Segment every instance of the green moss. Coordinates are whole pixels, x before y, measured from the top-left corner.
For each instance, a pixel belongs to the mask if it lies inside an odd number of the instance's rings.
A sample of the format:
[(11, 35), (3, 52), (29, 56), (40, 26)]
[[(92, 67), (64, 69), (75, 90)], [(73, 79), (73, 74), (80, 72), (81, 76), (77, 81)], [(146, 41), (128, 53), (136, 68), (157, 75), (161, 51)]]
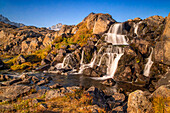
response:
[(20, 65), (14, 65), (10, 67), (11, 69), (15, 71), (16, 70), (22, 70), (32, 66), (32, 64), (30, 62), (26, 62)]

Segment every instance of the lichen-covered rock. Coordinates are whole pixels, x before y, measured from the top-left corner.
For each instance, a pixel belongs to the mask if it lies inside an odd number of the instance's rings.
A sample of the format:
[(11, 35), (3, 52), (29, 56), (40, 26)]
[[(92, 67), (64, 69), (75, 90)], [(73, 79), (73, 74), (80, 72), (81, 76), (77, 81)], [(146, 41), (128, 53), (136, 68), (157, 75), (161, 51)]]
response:
[(144, 92), (140, 90), (137, 90), (129, 94), (128, 101), (128, 110), (127, 108), (128, 113), (152, 113), (152, 104), (146, 97), (145, 95), (144, 97)]

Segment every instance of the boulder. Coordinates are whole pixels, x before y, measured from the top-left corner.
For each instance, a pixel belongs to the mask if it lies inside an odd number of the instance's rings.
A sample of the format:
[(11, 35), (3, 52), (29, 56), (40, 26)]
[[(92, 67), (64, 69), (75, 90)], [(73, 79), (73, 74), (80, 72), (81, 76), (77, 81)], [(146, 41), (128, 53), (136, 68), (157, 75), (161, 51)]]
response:
[(156, 89), (161, 86), (164, 85), (170, 85), (170, 71), (168, 71), (165, 75), (161, 76), (161, 77), (155, 85), (155, 87)]
[(15, 86), (1, 87), (0, 88), (1, 95), (0, 96), (0, 101), (3, 101), (1, 102), (6, 101), (10, 101), (14, 100), (18, 97), (23, 95), (24, 94), (28, 93), (31, 89), (31, 87), (30, 86), (16, 85)]
[(170, 96), (170, 85), (163, 85), (161, 86), (152, 93), (151, 97), (153, 98), (158, 97), (169, 98)]
[(63, 87), (61, 84), (57, 83), (48, 87), (52, 88), (50, 89), (55, 89)]
[(87, 28), (89, 29), (93, 29), (93, 34), (102, 34), (106, 32), (109, 28), (112, 23), (117, 22), (113, 19), (112, 19), (111, 15), (107, 14), (97, 13), (99, 14), (91, 13), (83, 20), (83, 21), (87, 23)]
[(144, 94), (144, 92), (140, 90), (137, 90), (129, 94), (128, 101), (128, 110), (127, 108), (128, 113), (151, 113), (152, 111), (152, 104), (147, 98)]

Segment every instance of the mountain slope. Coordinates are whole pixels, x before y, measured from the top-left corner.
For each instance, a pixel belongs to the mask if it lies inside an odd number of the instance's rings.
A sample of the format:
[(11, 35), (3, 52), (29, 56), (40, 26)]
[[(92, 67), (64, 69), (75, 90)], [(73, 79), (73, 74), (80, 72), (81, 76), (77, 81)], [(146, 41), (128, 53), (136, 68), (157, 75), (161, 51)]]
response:
[(26, 26), (24, 24), (20, 23), (11, 22), (9, 19), (0, 14), (0, 21), (5, 23), (8, 24), (13, 25), (17, 27), (21, 27)]

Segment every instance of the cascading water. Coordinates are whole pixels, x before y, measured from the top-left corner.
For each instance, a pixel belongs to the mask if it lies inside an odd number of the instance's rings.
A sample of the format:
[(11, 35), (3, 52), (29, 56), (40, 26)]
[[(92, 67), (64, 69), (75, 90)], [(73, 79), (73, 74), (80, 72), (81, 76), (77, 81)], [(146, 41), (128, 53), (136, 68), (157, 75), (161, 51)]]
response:
[(123, 24), (121, 23), (117, 23), (112, 25), (111, 26), (108, 32), (109, 33), (104, 34), (106, 35), (105, 40), (106, 42), (111, 43), (113, 44), (111, 45), (128, 45), (127, 41), (126, 40), (125, 35), (122, 35), (122, 31), (123, 27), (122, 28)]
[[(107, 65), (107, 72), (105, 76), (101, 77), (94, 77), (91, 79), (102, 80), (108, 79), (112, 78), (112, 80), (114, 76), (118, 65), (118, 62), (123, 54), (124, 54), (124, 48), (120, 47), (113, 47), (113, 45), (109, 46), (106, 50), (106, 53), (102, 55), (105, 55), (103, 56), (107, 55), (108, 57), (106, 65)], [(102, 56), (98, 65), (102, 64), (101, 63), (101, 61), (103, 57)]]
[(153, 63), (153, 61), (151, 60), (153, 52), (153, 48), (151, 48), (151, 52), (149, 57), (148, 58), (147, 57), (148, 61), (145, 66), (143, 75), (147, 76), (148, 77), (150, 73), (150, 69)]
[(138, 37), (138, 32), (137, 34), (139, 26), (142, 22), (141, 20), (140, 22), (134, 25), (134, 32)]
[[(58, 63), (55, 67), (58, 69), (60, 69), (64, 68), (68, 66), (68, 63), (71, 58), (71, 54), (72, 55), (70, 52), (69, 54), (67, 54), (63, 60), (63, 62), (62, 63)], [(65, 62), (67, 61), (67, 63)], [(65, 64), (66, 63), (66, 66)]]
[[(100, 58), (99, 63), (96, 65), (100, 66), (102, 62), (103, 57), (106, 56), (107, 56), (106, 64), (107, 66), (107, 71), (105, 76), (101, 77), (94, 77), (91, 79), (102, 80), (103, 80), (111, 78), (113, 79), (114, 76), (118, 65), (118, 63), (121, 57), (124, 53), (124, 49), (123, 47), (119, 47), (119, 45), (128, 45), (128, 44), (125, 38), (125, 35), (122, 34), (123, 26), (122, 28), (122, 23), (117, 23), (113, 25), (112, 25), (109, 30), (108, 33), (106, 33), (105, 41), (109, 43), (112, 43), (112, 45), (108, 45), (107, 47), (102, 46), (98, 52), (97, 54), (95, 50), (95, 52), (91, 61), (89, 64), (85, 64), (83, 63), (84, 55), (84, 50), (82, 50), (81, 58), (80, 63), (80, 67), (78, 73), (78, 74), (82, 74), (84, 69), (89, 68), (93, 68), (96, 62), (97, 57)], [(67, 66), (68, 64), (65, 65), (65, 62), (67, 58), (69, 61), (70, 54), (69, 54), (64, 58), (63, 63), (59, 64), (57, 64), (57, 68), (58, 66), (63, 68)]]

